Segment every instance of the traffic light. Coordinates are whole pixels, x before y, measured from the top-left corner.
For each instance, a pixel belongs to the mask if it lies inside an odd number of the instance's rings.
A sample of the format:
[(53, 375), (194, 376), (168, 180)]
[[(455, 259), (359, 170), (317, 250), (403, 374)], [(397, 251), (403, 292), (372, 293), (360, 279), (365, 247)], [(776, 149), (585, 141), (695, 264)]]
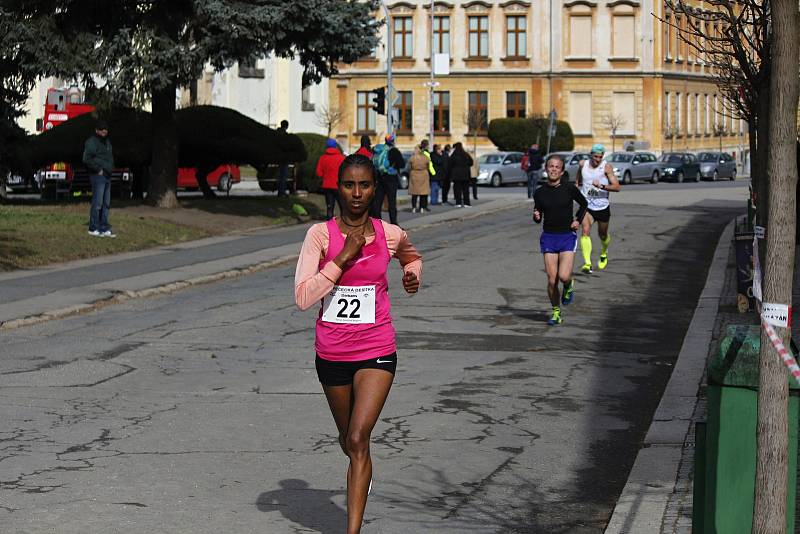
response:
[(386, 87), (379, 87), (371, 91), (375, 96), (371, 99), (374, 103), (372, 109), (377, 113), (381, 115), (385, 115), (386, 113), (385, 105)]

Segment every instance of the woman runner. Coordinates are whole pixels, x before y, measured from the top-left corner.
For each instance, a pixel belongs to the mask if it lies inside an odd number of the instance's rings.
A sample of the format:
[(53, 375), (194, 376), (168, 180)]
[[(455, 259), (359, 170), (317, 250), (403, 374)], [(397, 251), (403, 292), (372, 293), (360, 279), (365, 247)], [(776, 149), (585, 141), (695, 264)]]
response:
[(322, 300), (322, 306), (316, 324), (316, 370), (338, 430), (339, 444), (350, 462), (347, 473), (347, 534), (356, 534), (360, 532), (372, 475), (370, 436), (391, 388), (397, 362), (395, 335), (390, 312), (387, 271), (391, 257), (398, 257), (403, 269), (402, 283), (406, 292), (412, 294), (419, 290), (422, 260), (405, 232), (397, 226), (369, 217), (369, 210), (375, 191), (375, 170), (370, 159), (354, 153), (344, 160), (339, 170), (338, 193), (341, 215), (324, 223), (316, 224), (309, 229), (302, 247), (295, 274), (295, 297), (297, 306), (303, 311)]

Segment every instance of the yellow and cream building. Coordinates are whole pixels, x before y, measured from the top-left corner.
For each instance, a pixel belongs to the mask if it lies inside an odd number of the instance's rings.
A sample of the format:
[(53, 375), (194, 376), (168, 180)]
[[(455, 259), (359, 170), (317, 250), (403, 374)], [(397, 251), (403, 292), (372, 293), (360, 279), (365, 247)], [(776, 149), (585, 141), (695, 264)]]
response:
[[(576, 148), (585, 149), (597, 142), (612, 146), (610, 119), (619, 123), (614, 144), (619, 151), (626, 142), (633, 141), (636, 147), (654, 151), (720, 149), (740, 153), (747, 148), (746, 125), (721, 113), (723, 104), (703, 59), (677, 38), (676, 31), (658, 18), (666, 18), (681, 27), (686, 22), (667, 12), (663, 3), (645, 0), (500, 1), (434, 2), (433, 39), (431, 39), (431, 3), (423, 1), (387, 1), (393, 37), (393, 84), (398, 96), (395, 106), (399, 111), (398, 144), (406, 148), (428, 137), (430, 128), (430, 91), (431, 47), (434, 54), (449, 54), (449, 74), (436, 77), (433, 95), (434, 142), (445, 144), (464, 140), (468, 137), (467, 117), (481, 117), (477, 143), (480, 152), (495, 148), (485, 135), (486, 123), (494, 118), (544, 116), (554, 109), (559, 119), (568, 121), (574, 131)], [(329, 84), (330, 106), (343, 111), (343, 118), (333, 131), (344, 147), (357, 147), (361, 135), (368, 134), (376, 141), (386, 132), (386, 118), (372, 111), (372, 90), (386, 85), (386, 24), (382, 28), (381, 43), (372, 56), (342, 67)]]

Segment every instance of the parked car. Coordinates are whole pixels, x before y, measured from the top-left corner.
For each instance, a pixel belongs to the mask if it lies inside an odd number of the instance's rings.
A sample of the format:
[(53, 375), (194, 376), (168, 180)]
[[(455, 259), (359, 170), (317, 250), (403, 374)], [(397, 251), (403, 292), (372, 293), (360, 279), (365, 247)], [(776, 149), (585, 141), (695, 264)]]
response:
[(6, 177), (6, 185), (9, 191), (13, 193), (22, 193), (37, 192), (38, 188), (37, 184), (33, 176), (27, 177), (17, 174), (8, 173)]
[[(579, 152), (554, 152), (545, 156), (545, 162), (553, 155), (560, 157), (564, 162), (564, 170), (565, 174), (562, 178), (562, 181), (575, 182), (579, 166), (579, 162), (590, 158), (589, 153)], [(543, 180), (547, 180), (547, 172), (543, 165), (541, 176)]]
[(612, 165), (615, 174), (620, 182), (624, 184), (629, 184), (637, 180), (648, 180), (652, 183), (658, 183), (661, 171), (660, 164), (655, 155), (649, 152), (614, 152), (605, 160)]
[(720, 178), (728, 178), (731, 180), (736, 180), (736, 162), (730, 154), (723, 152), (702, 152), (697, 155), (700, 166), (700, 173), (702, 178), (715, 181)]
[(527, 183), (527, 175), (521, 168), (521, 163), (523, 155), (521, 152), (498, 152), (483, 155), (478, 158), (479, 168), (479, 173), (477, 179), (477, 184), (490, 185), (494, 187), (498, 187), (508, 183)]
[[(210, 187), (216, 188), (221, 192), (228, 193), (231, 189), (233, 184), (237, 184), (241, 182), (240, 168), (236, 165), (224, 164), (211, 171), (206, 177), (207, 182)], [(177, 187), (181, 189), (192, 190), (198, 189), (199, 185), (196, 178), (196, 168), (178, 168)]]
[(700, 171), (700, 165), (696, 156), (690, 153), (685, 153), (671, 152), (662, 154), (660, 161), (661, 165), (661, 175), (663, 179), (667, 179), (681, 184), (686, 179), (690, 179), (696, 182), (700, 180), (701, 176)]

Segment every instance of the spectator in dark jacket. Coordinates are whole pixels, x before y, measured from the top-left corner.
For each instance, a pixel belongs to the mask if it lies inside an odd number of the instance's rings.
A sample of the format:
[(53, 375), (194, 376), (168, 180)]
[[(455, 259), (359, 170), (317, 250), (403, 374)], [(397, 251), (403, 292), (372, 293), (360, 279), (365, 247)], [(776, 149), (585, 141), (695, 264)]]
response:
[(338, 188), (338, 176), (339, 168), (344, 160), (344, 156), (339, 149), (336, 141), (329, 138), (326, 143), (326, 149), (322, 156), (319, 158), (316, 169), (316, 175), (322, 179), (322, 189), (325, 196), (327, 212), (326, 220), (332, 219), (334, 215), (334, 211)]
[(442, 146), (434, 143), (432, 154), (431, 152), (431, 161), (434, 167), (436, 174), (430, 177), (430, 184), (431, 188), (430, 197), (430, 205), (439, 205), (439, 191), (442, 177), (446, 174), (446, 169), (447, 163)]
[[(377, 157), (373, 158), (378, 174), (375, 195), (371, 209), (371, 217), (382, 219), (384, 197), (387, 201), (390, 223), (398, 225), (397, 212), (397, 191), (399, 187), (399, 174), (405, 166), (405, 160), (399, 150), (395, 145), (395, 135), (386, 135), (384, 145), (376, 145), (374, 152)], [(386, 151), (388, 160), (383, 170), (379, 168), (379, 154)]]
[(100, 119), (95, 126), (95, 134), (86, 140), (82, 160), (89, 170), (92, 189), (92, 195), (88, 233), (93, 236), (116, 237), (109, 224), (111, 177), (114, 166), (113, 152), (111, 143), (108, 137), (108, 124)]
[(459, 142), (454, 144), (454, 149), (450, 159), (450, 177), (453, 185), (456, 204), (456, 207), (471, 207), (469, 191), (471, 172), (471, 168), (473, 164), (473, 159), (463, 148), (462, 144)]
[(534, 143), (529, 149), (527, 155), (527, 167), (526, 171), (528, 180), (528, 201), (534, 201), (534, 193), (540, 177), (541, 175), (541, 170), (544, 159), (540, 151), (538, 143)]
[(445, 165), (445, 169), (444, 176), (440, 180), (440, 184), (442, 192), (442, 204), (449, 204), (448, 199), (451, 185), (450, 168), (450, 163), (451, 147), (449, 144), (444, 146), (443, 157)]

